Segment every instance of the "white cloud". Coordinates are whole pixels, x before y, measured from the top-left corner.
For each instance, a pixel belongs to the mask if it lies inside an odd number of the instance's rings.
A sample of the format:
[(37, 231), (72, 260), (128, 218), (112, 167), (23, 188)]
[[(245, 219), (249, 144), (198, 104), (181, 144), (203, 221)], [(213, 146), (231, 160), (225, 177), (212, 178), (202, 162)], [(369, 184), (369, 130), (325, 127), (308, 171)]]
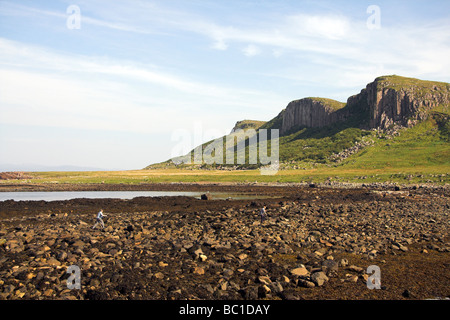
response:
[[(267, 110), (280, 105), (279, 97), (266, 93), (199, 82), (163, 71), (154, 66), (142, 65), (127, 61), (108, 60), (74, 55), (63, 55), (44, 48), (24, 44), (0, 38), (0, 123), (66, 127), (147, 133), (168, 132), (177, 128), (190, 127), (190, 123), (202, 118), (206, 126), (220, 128), (225, 126), (228, 120), (229, 125), (240, 119), (242, 109), (251, 110)], [(207, 114), (201, 110), (208, 110)]]
[[(121, 21), (118, 19), (112, 21), (105, 19), (94, 18), (85, 13), (84, 7), (89, 7), (89, 4), (85, 4), (79, 9), (83, 8), (80, 12), (80, 28), (82, 29), (84, 25), (88, 25), (111, 29), (113, 30), (120, 31), (143, 34), (153, 34), (166, 35), (169, 33), (153, 29), (145, 25), (139, 25), (131, 20), (127, 20)], [(54, 11), (39, 9), (37, 8), (4, 1), (0, 3), (1, 7), (0, 14), (11, 16), (17, 16), (21, 17), (26, 16), (32, 18), (40, 18), (43, 22), (46, 18), (50, 17), (58, 19), (62, 21), (67, 21), (71, 14), (66, 12), (65, 10), (58, 11)], [(102, 9), (103, 10), (109, 4), (103, 4)], [(64, 26), (67, 24), (61, 23), (60, 26)], [(123, 9), (122, 7), (119, 11), (120, 13)], [(69, 7), (68, 3), (67, 7)]]
[(289, 31), (292, 35), (308, 36), (336, 40), (345, 38), (348, 34), (350, 30), (350, 22), (346, 17), (329, 15), (317, 15), (299, 14), (286, 17), (284, 29)]
[(261, 49), (258, 47), (252, 44), (250, 44), (247, 46), (242, 50), (245, 56), (249, 57), (253, 57), (258, 55), (261, 54)]
[(276, 58), (278, 58), (282, 56), (284, 52), (282, 49), (274, 48), (276, 49), (272, 49), (272, 55)]
[[(450, 56), (450, 24), (448, 20), (437, 20), (428, 24), (392, 25), (382, 24), (381, 29), (371, 30), (367, 29), (364, 13), (361, 20), (353, 20), (345, 16), (326, 14), (320, 15), (294, 14), (275, 21), (261, 22), (253, 27), (233, 26), (225, 26), (202, 19), (193, 20), (188, 18), (178, 22), (178, 27), (209, 37), (213, 41), (215, 49), (224, 49), (220, 44), (226, 43), (228, 49), (237, 46), (246, 45), (242, 52), (249, 57), (257, 55), (267, 48), (275, 58), (283, 57), (291, 59), (298, 54), (311, 54), (322, 59), (325, 63), (316, 66), (335, 68), (340, 70), (344, 69), (353, 78), (360, 77), (360, 69), (371, 68), (408, 76), (426, 76), (445, 80), (450, 72), (450, 60), (444, 57)], [(359, 69), (356, 73), (351, 73), (355, 66)]]
[(224, 40), (218, 39), (212, 46), (213, 49), (222, 50), (220, 51), (226, 50), (228, 49), (228, 45), (223, 41)]
[[(450, 61), (444, 57), (450, 54), (449, 35), (450, 26), (448, 20), (438, 20), (427, 24), (414, 21), (409, 25), (400, 25), (390, 26), (383, 22), (380, 30), (369, 30), (366, 25), (367, 13), (363, 10), (359, 21), (343, 15), (325, 12), (321, 14), (295, 13), (273, 18), (270, 13), (253, 23), (246, 21), (233, 20), (233, 25), (222, 24), (215, 22), (212, 17), (181, 10), (172, 10), (159, 3), (140, 1), (132, 1), (132, 6), (127, 2), (111, 2), (103, 1), (97, 2), (81, 1), (82, 13), (82, 23), (134, 33), (146, 33), (175, 34), (179, 32), (189, 32), (205, 36), (211, 40), (210, 48), (223, 51), (233, 47), (241, 48), (245, 56), (252, 57), (267, 49), (272, 52), (272, 56), (276, 58), (282, 57), (291, 58), (297, 53), (310, 53), (323, 56), (332, 64), (339, 67), (343, 60), (352, 61), (348, 64), (350, 72), (352, 66), (377, 65), (396, 66), (395, 70), (415, 72), (417, 76), (424, 75), (442, 77), (450, 73)], [(2, 13), (9, 15), (42, 15), (67, 19), (65, 12), (58, 12), (33, 8), (8, 2), (2, 2)], [(89, 16), (86, 12), (96, 13), (96, 18)], [(173, 81), (166, 78), (164, 81)]]

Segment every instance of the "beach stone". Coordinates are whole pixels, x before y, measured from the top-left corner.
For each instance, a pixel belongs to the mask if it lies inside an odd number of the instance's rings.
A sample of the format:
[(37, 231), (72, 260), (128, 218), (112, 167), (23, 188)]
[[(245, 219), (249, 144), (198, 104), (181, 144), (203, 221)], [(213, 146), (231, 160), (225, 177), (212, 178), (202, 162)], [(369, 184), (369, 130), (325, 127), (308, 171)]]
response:
[(210, 294), (212, 294), (210, 295), (214, 294), (215, 290), (214, 289), (211, 285), (212, 284), (207, 283), (209, 284), (203, 284), (199, 286)]
[(60, 266), (61, 264), (61, 262), (54, 258), (51, 258), (47, 260), (47, 264), (49, 264), (51, 266)]
[(411, 294), (409, 290), (407, 289), (405, 289), (402, 294), (402, 296), (406, 298), (410, 298), (411, 296)]
[(267, 276), (258, 276), (258, 281), (263, 284), (269, 285), (272, 284), (272, 283), (271, 279)]
[(321, 237), (321, 232), (317, 230), (313, 230), (315, 231), (311, 231), (309, 234), (309, 235), (314, 237), (317, 238)]
[(351, 271), (358, 272), (356, 273), (360, 273), (364, 272), (364, 269), (360, 267), (353, 265), (352, 265), (347, 268), (347, 269)]
[(73, 247), (77, 248), (81, 248), (81, 249), (86, 245), (84, 241), (80, 240), (78, 240), (73, 243), (72, 244)]
[(243, 253), (241, 254), (237, 257), (241, 260), (245, 260), (248, 256), (247, 254)]
[(200, 259), (200, 256), (203, 255), (204, 255), (204, 253), (201, 248), (199, 248), (193, 251), (191, 250), (189, 251), (193, 253), (193, 257), (196, 259)]
[[(258, 288), (258, 294), (261, 298), (265, 298), (266, 296), (272, 292), (272, 291), (268, 285), (264, 284)], [(260, 292), (261, 290), (262, 292), (262, 293)]]
[(314, 282), (303, 279), (298, 279), (297, 285), (301, 287), (308, 288), (314, 288), (316, 286)]
[(324, 272), (316, 272), (312, 274), (311, 275), (311, 279), (314, 284), (318, 286), (322, 286), (325, 282), (329, 280), (329, 279)]
[(212, 200), (213, 198), (211, 194), (210, 193), (206, 193), (201, 195), (201, 200)]
[(258, 268), (256, 272), (259, 275), (267, 276), (269, 273), (267, 269), (263, 268)]
[(234, 271), (230, 269), (224, 269), (223, 272), (224, 277), (228, 277), (227, 278), (231, 277), (234, 273)]
[(245, 300), (256, 300), (259, 298), (258, 293), (258, 287), (256, 286), (250, 286), (252, 287), (248, 287), (243, 290), (243, 295)]
[(8, 294), (14, 291), (15, 290), (15, 286), (10, 284), (9, 284), (5, 286), (4, 285), (3, 291), (4, 293), (8, 293)]
[(299, 293), (291, 289), (289, 290), (284, 290), (280, 295), (282, 299), (287, 300), (300, 300), (301, 298)]
[(282, 281), (287, 284), (290, 283), (290, 280), (287, 276), (283, 275), (282, 277)]
[(89, 290), (86, 292), (85, 299), (90, 300), (96, 301), (97, 300), (106, 300), (109, 298), (107, 293), (102, 291), (96, 290)]
[(343, 258), (339, 261), (339, 263), (342, 267), (346, 267), (348, 264), (349, 263), (347, 259)]
[(68, 256), (67, 253), (68, 252), (62, 251), (64, 252), (61, 252), (57, 255), (57, 259), (61, 261), (62, 261), (66, 260)]
[(309, 274), (309, 271), (305, 268), (307, 267), (302, 266), (300, 267), (296, 267), (298, 268), (293, 269), (290, 271), (292, 275), (299, 276), (305, 276)]
[(194, 274), (202, 275), (206, 273), (205, 272), (204, 268), (200, 267), (195, 267), (193, 271)]
[(279, 294), (283, 292), (284, 290), (283, 286), (282, 285), (279, 281), (274, 281), (276, 282), (272, 282), (270, 286), (272, 292), (273, 292), (278, 295)]
[(45, 290), (43, 294), (45, 297), (51, 297), (53, 295), (54, 291), (54, 290), (50, 288), (46, 290)]
[(337, 272), (338, 270), (338, 263), (336, 261), (332, 260), (325, 260), (322, 262), (322, 266), (326, 268), (329, 271)]

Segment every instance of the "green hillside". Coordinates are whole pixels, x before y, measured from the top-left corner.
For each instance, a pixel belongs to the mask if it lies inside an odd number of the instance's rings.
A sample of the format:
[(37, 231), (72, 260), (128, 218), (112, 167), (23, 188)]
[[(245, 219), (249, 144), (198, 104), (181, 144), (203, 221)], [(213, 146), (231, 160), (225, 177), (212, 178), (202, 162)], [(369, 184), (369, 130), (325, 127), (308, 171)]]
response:
[(400, 130), (398, 136), (391, 136), (383, 134), (376, 138), (374, 144), (346, 160), (341, 164), (347, 168), (395, 168), (433, 166), (448, 166), (450, 173), (450, 117), (449, 113), (437, 112), (433, 112), (431, 117), (411, 128)]
[[(449, 105), (446, 103), (427, 111), (428, 117), (414, 126), (407, 128), (394, 125), (387, 129), (367, 128), (368, 118), (368, 109), (357, 104), (352, 106), (348, 117), (343, 121), (324, 127), (294, 127), (279, 138), (279, 160), (281, 169), (292, 169), (330, 167), (345, 169), (359, 169), (406, 168), (438, 166), (450, 173), (450, 140)], [(245, 163), (239, 162), (237, 158), (237, 142), (229, 151), (234, 151), (234, 162), (230, 163), (226, 158), (227, 148), (225, 142), (230, 135), (222, 137), (223, 140), (216, 140), (216, 147), (211, 154), (211, 140), (196, 148), (208, 151), (211, 156), (215, 156), (221, 149), (222, 154), (221, 163), (210, 164), (199, 161), (193, 167), (200, 168), (222, 168), (231, 167), (235, 169), (254, 169), (262, 166), (258, 156), (256, 163), (250, 161), (249, 152), (253, 147), (248, 143), (264, 129), (267, 129), (270, 138), (270, 129), (281, 129), (285, 110), (283, 109), (277, 116), (267, 122), (248, 120), (239, 121), (233, 129), (242, 129), (237, 141), (245, 139)], [(450, 92), (450, 84), (442, 82), (424, 81), (412, 78), (394, 76), (379, 77), (375, 80), (378, 90), (388, 88), (400, 91), (413, 90), (415, 96), (425, 99), (429, 98), (433, 99), (433, 92)], [(309, 99), (320, 102), (335, 111), (349, 107), (344, 103), (330, 99), (314, 97)], [(157, 168), (174, 166), (179, 167), (191, 167), (194, 160), (194, 150), (184, 159), (190, 159), (188, 164), (183, 163), (175, 165), (171, 159), (160, 164), (152, 165), (146, 168)], [(259, 142), (256, 146), (259, 155)], [(269, 139), (268, 147), (271, 147)]]

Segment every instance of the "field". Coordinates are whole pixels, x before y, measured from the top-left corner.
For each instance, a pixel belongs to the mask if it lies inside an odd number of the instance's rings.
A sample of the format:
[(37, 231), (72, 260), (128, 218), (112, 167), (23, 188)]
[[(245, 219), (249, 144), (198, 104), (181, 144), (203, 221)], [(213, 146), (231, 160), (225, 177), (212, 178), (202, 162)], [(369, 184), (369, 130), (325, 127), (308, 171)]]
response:
[(356, 167), (347, 168), (321, 166), (305, 170), (280, 170), (274, 175), (261, 175), (260, 170), (237, 170), (233, 171), (217, 170), (163, 169), (146, 170), (112, 171), (68, 172), (36, 172), (28, 173), (33, 179), (9, 180), (1, 180), (0, 184), (6, 185), (14, 181), (14, 184), (53, 184), (57, 183), (72, 184), (97, 184), (101, 183), (110, 184), (177, 183), (257, 183), (322, 183), (326, 182), (349, 183), (377, 183), (386, 182), (402, 184), (433, 183), (442, 185), (450, 182), (450, 168), (448, 163), (432, 166), (398, 167), (398, 166), (364, 169)]

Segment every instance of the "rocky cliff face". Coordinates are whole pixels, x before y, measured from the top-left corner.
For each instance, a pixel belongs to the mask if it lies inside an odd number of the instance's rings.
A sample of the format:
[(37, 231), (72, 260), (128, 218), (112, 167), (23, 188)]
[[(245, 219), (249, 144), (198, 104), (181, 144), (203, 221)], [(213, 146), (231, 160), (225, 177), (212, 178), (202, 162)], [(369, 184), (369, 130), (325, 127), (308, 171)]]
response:
[(356, 114), (361, 116), (360, 126), (368, 128), (380, 128), (384, 129), (395, 123), (404, 126), (409, 126), (428, 117), (430, 110), (440, 105), (446, 107), (450, 106), (450, 84), (442, 82), (434, 82), (396, 76), (377, 77), (374, 82), (368, 84), (359, 94), (349, 97), (346, 104), (339, 105), (339, 102), (328, 99), (307, 98), (293, 101), (287, 106), (282, 119), (281, 134), (286, 133), (296, 127), (321, 127), (330, 125), (334, 123), (344, 121)]
[(450, 102), (450, 84), (412, 79), (393, 76), (394, 77), (381, 77), (366, 86), (366, 92), (362, 94), (366, 96), (370, 120), (369, 126), (372, 128), (386, 128), (395, 123), (404, 126), (409, 126), (428, 117), (430, 110), (440, 105), (445, 106), (449, 106)]
[[(296, 127), (321, 127), (329, 125), (339, 121), (344, 121), (349, 114), (338, 107), (336, 104), (341, 104), (337, 101), (323, 99), (319, 100), (312, 98), (306, 98), (298, 100), (290, 102), (285, 111), (283, 117), (281, 129), (281, 135)], [(331, 101), (335, 103), (332, 107)], [(340, 107), (345, 106), (343, 103)]]

